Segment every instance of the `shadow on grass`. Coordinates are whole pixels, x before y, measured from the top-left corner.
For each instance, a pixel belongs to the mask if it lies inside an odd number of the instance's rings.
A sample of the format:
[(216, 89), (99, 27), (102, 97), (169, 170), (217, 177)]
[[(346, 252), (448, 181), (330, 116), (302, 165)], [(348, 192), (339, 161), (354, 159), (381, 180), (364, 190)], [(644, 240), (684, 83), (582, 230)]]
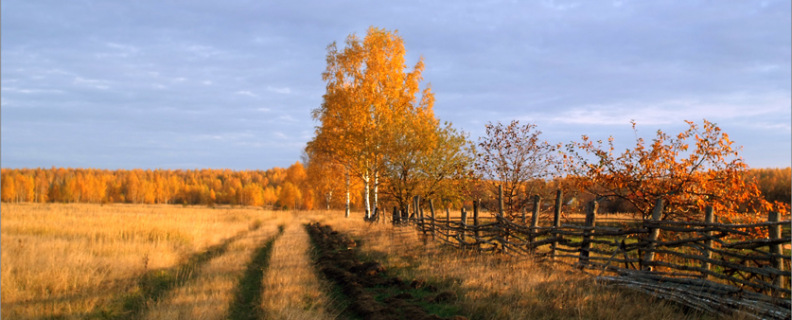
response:
[(316, 253), (315, 267), (324, 274), (324, 278), (334, 283), (335, 288), (332, 293), (334, 297), (347, 300), (347, 307), (341, 311), (340, 317), (371, 319), (468, 319), (460, 314), (460, 308), (455, 304), (459, 298), (457, 293), (446, 288), (440, 288), (423, 280), (402, 279), (392, 276), (378, 261), (363, 261), (359, 252), (360, 241), (355, 241), (347, 235), (332, 230), (329, 226), (313, 223), (306, 226)]
[(152, 270), (142, 275), (139, 279), (135, 288), (116, 299), (107, 306), (92, 313), (87, 319), (117, 319), (121, 320), (141, 318), (148, 305), (157, 302), (169, 291), (184, 284), (195, 276), (200, 268), (214, 258), (224, 254), (231, 243), (243, 237), (250, 232), (256, 230), (259, 226), (255, 226), (223, 241), (224, 242), (208, 248), (204, 251), (190, 256), (186, 262), (172, 268)]
[(274, 241), (283, 233), (284, 226), (280, 225), (278, 234), (267, 241), (253, 253), (252, 259), (248, 265), (243, 277), (240, 280), (234, 302), (230, 305), (228, 319), (239, 320), (258, 319), (263, 318), (263, 309), (260, 307), (262, 295), (262, 284), (264, 272), (268, 266)]

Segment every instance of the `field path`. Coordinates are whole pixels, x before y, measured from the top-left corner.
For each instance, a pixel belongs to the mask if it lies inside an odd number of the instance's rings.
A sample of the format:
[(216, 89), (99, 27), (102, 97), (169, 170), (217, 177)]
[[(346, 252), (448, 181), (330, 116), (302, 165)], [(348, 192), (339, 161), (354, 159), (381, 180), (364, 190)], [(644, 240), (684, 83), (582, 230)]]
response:
[(330, 301), (325, 293), (328, 285), (320, 281), (311, 262), (310, 250), (311, 246), (308, 234), (298, 219), (293, 219), (287, 226), (283, 235), (276, 240), (272, 249), (271, 259), (263, 280), (262, 306), (268, 319), (332, 319), (336, 318), (329, 307)]
[(241, 286), (240, 279), (246, 279), (245, 274), (253, 260), (255, 255), (271, 244), (272, 239), (278, 235), (277, 225), (273, 223), (264, 225), (257, 230), (248, 233), (243, 237), (230, 243), (225, 253), (213, 259), (199, 270), (192, 280), (170, 292), (166, 297), (150, 307), (143, 318), (152, 320), (159, 319), (227, 319), (231, 311), (230, 306), (239, 306)]
[(402, 279), (388, 275), (387, 271), (379, 262), (373, 261), (364, 262), (360, 259), (357, 247), (358, 243), (346, 234), (333, 231), (330, 226), (313, 223), (308, 226), (308, 231), (318, 250), (317, 266), (329, 281), (333, 281), (349, 303), (340, 316), (367, 319), (398, 319), (433, 320), (449, 319), (462, 320), (467, 318), (458, 314), (459, 310), (454, 304), (458, 299), (458, 295), (452, 291), (443, 291), (423, 280)]

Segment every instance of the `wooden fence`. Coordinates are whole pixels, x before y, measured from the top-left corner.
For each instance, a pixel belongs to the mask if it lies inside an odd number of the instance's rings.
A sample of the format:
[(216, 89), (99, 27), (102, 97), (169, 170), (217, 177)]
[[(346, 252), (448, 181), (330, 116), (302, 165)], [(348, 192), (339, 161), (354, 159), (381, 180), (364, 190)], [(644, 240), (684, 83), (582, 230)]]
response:
[[(739, 312), (759, 318), (790, 319), (790, 253), (788, 246), (791, 240), (788, 232), (782, 232), (782, 225), (790, 225), (790, 220), (780, 221), (777, 213), (771, 212), (767, 222), (744, 224), (724, 224), (715, 222), (712, 207), (707, 208), (704, 221), (696, 222), (662, 221), (663, 199), (657, 199), (651, 219), (639, 220), (632, 224), (619, 226), (597, 226), (597, 202), (592, 201), (588, 205), (584, 224), (561, 224), (561, 190), (556, 195), (552, 225), (540, 226), (540, 198), (535, 195), (529, 223), (525, 214), (517, 222), (504, 217), (502, 195), (498, 212), (493, 213), (486, 223), (480, 213), (480, 201), (475, 201), (472, 210), (472, 221), (463, 207), (460, 218), (451, 219), (448, 209), (443, 217), (436, 214), (432, 201), (428, 202), (428, 214), (424, 216), (419, 197), (414, 198), (412, 219), (407, 219), (394, 210), (393, 223), (413, 222), (423, 235), (458, 248), (487, 252), (534, 255), (558, 262), (571, 264), (598, 276), (598, 280), (643, 291), (677, 301), (695, 309), (720, 314)], [(767, 237), (756, 238), (755, 233), (766, 229)]]

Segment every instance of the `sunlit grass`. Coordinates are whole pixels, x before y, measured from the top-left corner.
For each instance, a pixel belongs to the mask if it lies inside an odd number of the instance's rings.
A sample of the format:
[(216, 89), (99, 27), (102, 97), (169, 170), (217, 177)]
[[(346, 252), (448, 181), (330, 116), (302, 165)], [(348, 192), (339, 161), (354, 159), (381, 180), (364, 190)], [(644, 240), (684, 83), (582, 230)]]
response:
[(686, 313), (679, 307), (670, 303), (630, 291), (604, 286), (596, 283), (593, 277), (563, 264), (540, 263), (529, 257), (517, 257), (495, 254), (478, 254), (441, 246), (430, 240), (425, 243), (413, 227), (395, 228), (387, 224), (366, 224), (358, 215), (344, 220), (342, 212), (322, 218), (323, 222), (342, 232), (349, 232), (362, 241), (361, 250), (371, 258), (379, 260), (400, 277), (422, 279), (452, 288), (460, 294), (459, 307), (474, 319), (687, 319), (709, 318), (708, 316), (695, 313)]
[[(332, 289), (317, 273), (310, 261), (310, 243), (302, 224), (313, 221), (329, 224), (335, 229), (355, 236), (365, 257), (378, 260), (398, 276), (405, 279), (423, 279), (459, 294), (456, 307), (474, 319), (611, 319), (615, 318), (678, 319), (708, 317), (697, 314), (687, 314), (675, 305), (640, 294), (596, 284), (592, 277), (563, 264), (540, 263), (530, 258), (466, 252), (442, 246), (428, 239), (424, 241), (414, 227), (395, 227), (385, 223), (366, 224), (358, 212), (346, 220), (339, 211), (299, 213), (265, 211), (257, 208), (217, 208), (169, 206), (60, 204), (2, 204), (2, 313), (8, 319), (34, 319), (47, 318), (80, 319), (97, 315), (97, 311), (119, 301), (140, 285), (140, 281), (160, 270), (176, 270), (209, 248), (227, 244), (218, 254), (196, 264), (190, 277), (165, 291), (157, 303), (145, 302), (139, 314), (148, 319), (225, 319), (254, 253), (270, 239), (275, 239), (261, 282), (261, 309), (268, 319), (326, 319), (338, 316)], [(282, 236), (274, 238), (280, 225), (285, 226)]]
[(2, 244), (2, 311), (4, 317), (11, 319), (50, 318), (80, 319), (103, 307), (121, 294), (133, 289), (142, 275), (152, 270), (172, 268), (191, 255), (249, 228), (254, 219), (264, 219), (265, 211), (255, 209), (214, 209), (202, 207), (186, 207), (143, 205), (43, 204), (11, 204), (3, 203), (0, 232)]
[(302, 224), (308, 220), (295, 218), (286, 227), (283, 235), (275, 242), (272, 253), (271, 261), (263, 279), (263, 287), (262, 306), (266, 313), (268, 319), (335, 319), (335, 313), (327, 307), (331, 305), (329, 299), (325, 293), (330, 285), (320, 280), (311, 262), (309, 237)]
[(249, 262), (253, 252), (277, 234), (277, 221), (274, 220), (236, 241), (230, 243), (226, 253), (212, 260), (203, 268), (199, 271), (194, 280), (175, 290), (164, 299), (150, 308), (145, 318), (150, 319), (225, 319), (228, 314), (228, 309), (238, 288), (239, 281)]

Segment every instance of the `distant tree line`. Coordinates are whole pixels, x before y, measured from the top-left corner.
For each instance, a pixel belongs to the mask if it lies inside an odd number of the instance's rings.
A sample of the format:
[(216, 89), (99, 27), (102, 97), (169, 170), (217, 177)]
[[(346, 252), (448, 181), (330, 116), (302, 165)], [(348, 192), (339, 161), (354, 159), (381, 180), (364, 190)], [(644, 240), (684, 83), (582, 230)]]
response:
[[(280, 209), (342, 209), (345, 205), (343, 194), (343, 172), (338, 172), (334, 175), (310, 166), (306, 169), (302, 163), (298, 162), (287, 168), (274, 168), (267, 170), (234, 171), (227, 169), (174, 170), (115, 170), (58, 168), (13, 169), (5, 168), (1, 170), (2, 187), (0, 191), (3, 202), (112, 203), (173, 204), (207, 205), (220, 204), (262, 206)], [(570, 187), (573, 183), (572, 179), (564, 178), (550, 179), (529, 179), (513, 188), (513, 198), (523, 206), (529, 204), (530, 194), (541, 194), (548, 200), (559, 187), (567, 190), (564, 203), (573, 211), (594, 196)], [(790, 168), (771, 168), (767, 169), (747, 169), (743, 174), (746, 181), (755, 181), (764, 198), (770, 202), (790, 203), (792, 186)], [(497, 181), (482, 179), (462, 181), (466, 186), (454, 186), (451, 191), (465, 189), (465, 195), (439, 202), (439, 206), (470, 206), (472, 198), (481, 198), (485, 206), (493, 209), (497, 207), (493, 185), (498, 185)], [(625, 201), (603, 199), (600, 206), (601, 212), (632, 212), (636, 209)], [(351, 198), (351, 208), (363, 209), (362, 193)], [(387, 194), (383, 200), (387, 203), (396, 203)], [(353, 185), (360, 187), (361, 183), (353, 180)]]
[(786, 168), (771, 168), (753, 169), (747, 170), (744, 174), (745, 179), (751, 181), (755, 181), (766, 200), (773, 202), (789, 203), (792, 199), (792, 168), (788, 167)]
[(2, 168), (2, 187), (0, 191), (3, 202), (54, 202), (173, 204), (209, 205), (220, 204), (262, 206), (290, 209), (314, 209), (315, 203), (313, 193), (307, 181), (306, 169), (298, 162), (287, 168), (274, 168), (267, 170), (234, 171), (227, 169), (175, 170), (115, 170), (62, 168), (12, 169)]

